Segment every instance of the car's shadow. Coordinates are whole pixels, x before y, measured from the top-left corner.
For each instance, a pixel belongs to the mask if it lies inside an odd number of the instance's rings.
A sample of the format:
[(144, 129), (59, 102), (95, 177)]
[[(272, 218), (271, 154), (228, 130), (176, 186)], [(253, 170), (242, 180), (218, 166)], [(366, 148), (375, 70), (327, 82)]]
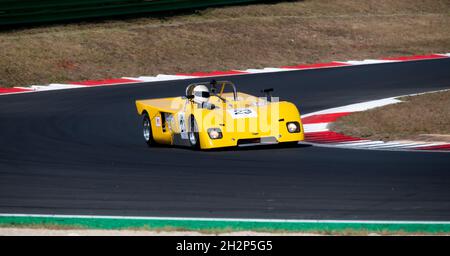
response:
[(278, 144), (259, 145), (245, 146), (240, 146), (230, 147), (218, 148), (202, 150), (196, 150), (186, 146), (164, 145), (160, 144), (152, 146), (153, 148), (158, 149), (178, 149), (191, 151), (196, 152), (194, 151), (203, 152), (218, 152), (247, 151), (270, 150), (280, 149), (299, 148), (305, 148), (313, 146), (307, 143), (299, 143), (301, 144), (293, 143), (280, 143)]
[(204, 152), (216, 152), (237, 151), (249, 151), (268, 150), (278, 149), (297, 148), (302, 148), (311, 147), (312, 145), (304, 143), (300, 144), (294, 143), (296, 144), (288, 143), (282, 143), (278, 144), (260, 145), (251, 146), (233, 147), (218, 148), (205, 150), (201, 150)]

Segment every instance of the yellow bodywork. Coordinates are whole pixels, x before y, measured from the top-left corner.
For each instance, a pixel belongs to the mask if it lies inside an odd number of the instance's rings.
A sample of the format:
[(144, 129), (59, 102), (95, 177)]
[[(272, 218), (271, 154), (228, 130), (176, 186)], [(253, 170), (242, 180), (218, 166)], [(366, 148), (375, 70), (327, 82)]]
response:
[[(216, 109), (206, 109), (183, 97), (140, 100), (136, 101), (137, 112), (141, 115), (146, 112), (150, 117), (153, 136), (154, 141), (160, 144), (177, 145), (177, 135), (186, 138), (186, 133), (189, 128), (186, 122), (192, 114), (198, 124), (198, 132), (201, 149), (208, 149), (259, 144), (265, 144), (289, 142), (295, 142), (304, 140), (304, 133), (299, 111), (295, 105), (287, 101), (275, 102), (269, 102), (264, 98), (260, 98), (244, 93), (237, 93), (237, 101), (234, 100), (231, 93), (223, 93), (221, 98), (225, 98), (226, 102), (216, 96), (210, 96), (209, 103), (215, 105)], [(211, 139), (208, 133), (208, 128), (220, 128), (223, 137), (219, 139)], [(290, 133), (287, 128), (287, 122), (297, 122), (300, 127), (300, 131), (296, 133)]]

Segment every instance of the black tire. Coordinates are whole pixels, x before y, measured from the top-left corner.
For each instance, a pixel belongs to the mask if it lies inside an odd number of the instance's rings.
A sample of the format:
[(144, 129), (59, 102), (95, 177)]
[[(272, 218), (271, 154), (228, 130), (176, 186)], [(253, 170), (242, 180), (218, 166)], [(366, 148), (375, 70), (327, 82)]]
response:
[(200, 141), (197, 123), (194, 117), (194, 116), (191, 115), (189, 119), (189, 125), (188, 136), (190, 144), (193, 149), (198, 150), (200, 149)]
[(151, 147), (156, 145), (156, 143), (153, 138), (152, 130), (151, 125), (151, 121), (147, 113), (144, 113), (143, 118), (143, 133), (144, 139), (148, 146)]

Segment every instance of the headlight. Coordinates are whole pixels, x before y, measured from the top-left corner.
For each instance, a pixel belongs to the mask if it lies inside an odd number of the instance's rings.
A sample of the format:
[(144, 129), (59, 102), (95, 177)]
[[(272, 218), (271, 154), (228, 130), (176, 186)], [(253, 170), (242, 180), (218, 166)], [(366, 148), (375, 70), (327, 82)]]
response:
[(208, 130), (208, 134), (211, 139), (221, 139), (223, 136), (221, 130), (218, 128), (209, 128)]
[(287, 128), (290, 133), (296, 133), (300, 132), (300, 126), (298, 122), (288, 122), (287, 124)]

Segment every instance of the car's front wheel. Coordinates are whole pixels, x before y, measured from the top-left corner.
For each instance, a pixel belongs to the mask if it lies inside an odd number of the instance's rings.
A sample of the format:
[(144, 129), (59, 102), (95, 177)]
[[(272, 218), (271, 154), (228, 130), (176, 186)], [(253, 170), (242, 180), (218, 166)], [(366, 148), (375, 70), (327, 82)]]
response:
[(147, 113), (145, 113), (143, 119), (143, 134), (145, 141), (146, 142), (148, 146), (153, 146), (156, 144), (153, 138), (152, 130), (151, 125), (151, 121)]
[(200, 141), (199, 137), (198, 126), (194, 116), (191, 115), (190, 117), (189, 124), (189, 130), (188, 135), (190, 144), (193, 149), (200, 149)]

